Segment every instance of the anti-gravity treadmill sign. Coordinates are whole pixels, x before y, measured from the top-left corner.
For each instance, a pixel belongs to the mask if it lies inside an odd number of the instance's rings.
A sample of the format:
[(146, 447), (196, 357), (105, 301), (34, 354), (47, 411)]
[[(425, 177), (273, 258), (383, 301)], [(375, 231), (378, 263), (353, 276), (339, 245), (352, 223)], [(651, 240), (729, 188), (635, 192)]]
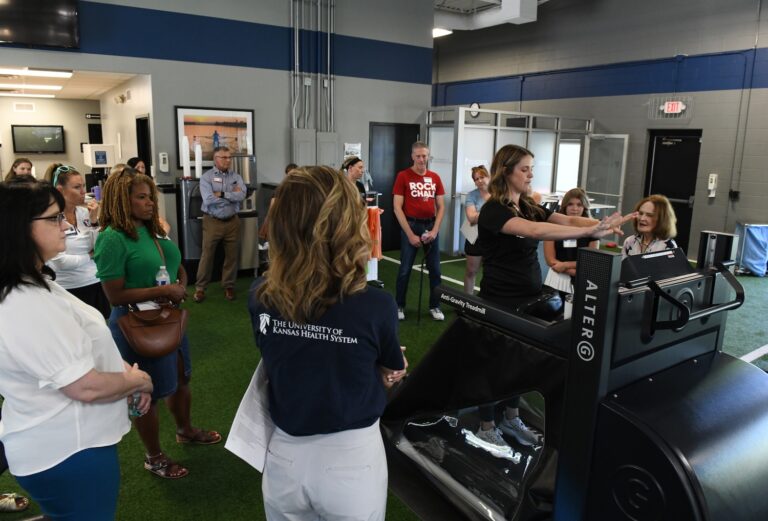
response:
[(620, 255), (583, 248), (578, 251), (578, 270), (574, 304), (569, 371), (567, 384), (563, 444), (559, 460), (555, 507), (555, 521), (574, 521), (582, 519), (586, 502), (588, 476), (591, 459), (597, 408), (605, 390), (610, 364), (610, 354), (605, 352), (606, 339), (612, 338), (614, 324), (609, 312), (616, 309), (617, 292), (614, 287), (618, 284), (621, 259)]

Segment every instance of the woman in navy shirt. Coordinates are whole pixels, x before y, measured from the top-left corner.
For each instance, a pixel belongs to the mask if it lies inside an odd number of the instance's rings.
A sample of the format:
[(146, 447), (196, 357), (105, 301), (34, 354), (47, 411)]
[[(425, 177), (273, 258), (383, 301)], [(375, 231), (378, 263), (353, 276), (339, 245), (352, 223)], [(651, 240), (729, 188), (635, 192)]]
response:
[(264, 279), (255, 281), (249, 304), (255, 338), (260, 349), (267, 376), (270, 413), (276, 428), (269, 443), (262, 484), (266, 514), (269, 521), (305, 518), (384, 520), (387, 488), (387, 466), (378, 423), (386, 403), (385, 387), (404, 377), (405, 365), (397, 335), (397, 305), (390, 294), (367, 286), (365, 271), (371, 248), (366, 211), (354, 186), (334, 169), (316, 166), (295, 169), (286, 177), (276, 191), (269, 218), (270, 267)]

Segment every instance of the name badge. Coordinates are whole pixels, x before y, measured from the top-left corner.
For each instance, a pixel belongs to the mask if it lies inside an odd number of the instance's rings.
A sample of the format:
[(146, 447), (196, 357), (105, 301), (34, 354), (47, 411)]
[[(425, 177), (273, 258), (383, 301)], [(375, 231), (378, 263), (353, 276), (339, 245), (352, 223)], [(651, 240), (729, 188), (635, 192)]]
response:
[(220, 178), (214, 177), (213, 180), (215, 182), (222, 182), (222, 178)]
[(566, 248), (576, 248), (577, 246), (577, 240), (573, 239), (569, 240), (563, 240), (563, 247)]
[(431, 177), (424, 177), (423, 180), (424, 184), (431, 184), (432, 182), (432, 181)]

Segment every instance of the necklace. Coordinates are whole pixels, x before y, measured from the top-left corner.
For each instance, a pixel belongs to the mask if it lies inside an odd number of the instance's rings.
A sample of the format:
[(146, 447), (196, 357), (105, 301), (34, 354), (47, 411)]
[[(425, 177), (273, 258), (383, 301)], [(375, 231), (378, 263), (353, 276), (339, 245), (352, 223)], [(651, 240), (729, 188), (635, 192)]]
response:
[[(66, 219), (71, 225), (75, 226), (77, 225), (77, 221), (76, 212), (74, 211), (70, 214), (66, 212), (65, 213)], [(71, 219), (70, 217), (71, 214)]]

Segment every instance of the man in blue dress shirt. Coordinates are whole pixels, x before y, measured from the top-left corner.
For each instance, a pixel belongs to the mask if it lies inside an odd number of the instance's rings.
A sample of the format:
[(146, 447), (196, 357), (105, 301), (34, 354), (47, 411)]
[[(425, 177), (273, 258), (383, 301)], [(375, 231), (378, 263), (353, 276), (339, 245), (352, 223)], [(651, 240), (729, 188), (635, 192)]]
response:
[(232, 155), (229, 147), (221, 146), (214, 149), (214, 168), (204, 173), (200, 181), (200, 192), (202, 197), (203, 229), (201, 257), (197, 273), (196, 289), (193, 299), (198, 303), (204, 301), (206, 288), (210, 281), (215, 252), (219, 242), (223, 242), (225, 255), (222, 271), (222, 283), (227, 301), (235, 299), (234, 285), (236, 280), (240, 232), (240, 221), (238, 215), (241, 203), (246, 197), (246, 186), (241, 176), (230, 169)]

